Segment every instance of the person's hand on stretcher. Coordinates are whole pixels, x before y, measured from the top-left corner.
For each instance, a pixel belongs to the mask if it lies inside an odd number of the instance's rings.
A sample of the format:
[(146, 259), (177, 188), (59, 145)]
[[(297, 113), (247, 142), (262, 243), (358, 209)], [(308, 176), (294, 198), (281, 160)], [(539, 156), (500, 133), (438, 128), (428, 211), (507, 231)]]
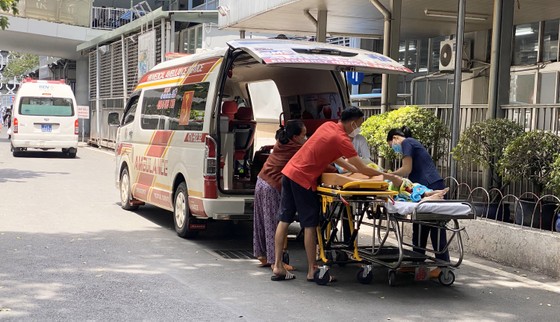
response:
[(366, 165), (360, 157), (356, 156), (348, 159), (340, 158), (335, 161), (335, 164), (343, 168), (352, 173), (360, 173), (370, 177), (377, 176), (383, 176), (384, 179), (392, 182), (394, 186), (400, 187), (402, 183), (402, 178), (397, 175), (379, 171)]

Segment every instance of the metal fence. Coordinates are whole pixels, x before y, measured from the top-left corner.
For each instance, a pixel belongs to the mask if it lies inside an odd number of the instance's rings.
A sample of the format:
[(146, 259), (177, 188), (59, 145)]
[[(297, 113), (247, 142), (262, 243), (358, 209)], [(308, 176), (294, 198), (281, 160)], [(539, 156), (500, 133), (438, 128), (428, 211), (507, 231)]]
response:
[(91, 22), (91, 28), (94, 29), (110, 30), (115, 29), (128, 23), (135, 18), (135, 13), (128, 8), (116, 8), (96, 7), (92, 7)]
[[(532, 130), (539, 130), (548, 131), (555, 134), (560, 135), (560, 105), (506, 105), (501, 107), (505, 113), (504, 117), (513, 121), (523, 126), (527, 131)], [(460, 134), (473, 123), (484, 121), (486, 119), (487, 105), (482, 104), (478, 105), (462, 105), (460, 111), (460, 127), (458, 130)], [(476, 165), (470, 165), (458, 168), (456, 180), (471, 187), (479, 187), (483, 186), (485, 171)], [(453, 131), (451, 127), (452, 121), (452, 105), (423, 105), (422, 108), (429, 109)], [(445, 149), (446, 153), (438, 162), (438, 167), (444, 177), (450, 176), (451, 152), (451, 148), (449, 140)], [(535, 191), (534, 187), (528, 182), (516, 182), (507, 187), (506, 193), (510, 193), (518, 196), (526, 192), (530, 192)], [(381, 108), (378, 106), (359, 106), (364, 112), (366, 118), (381, 113)]]

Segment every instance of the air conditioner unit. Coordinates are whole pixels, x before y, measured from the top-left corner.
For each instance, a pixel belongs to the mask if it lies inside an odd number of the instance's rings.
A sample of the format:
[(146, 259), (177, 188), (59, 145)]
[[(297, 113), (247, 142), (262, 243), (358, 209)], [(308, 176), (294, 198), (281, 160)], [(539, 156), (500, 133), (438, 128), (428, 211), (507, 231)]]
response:
[[(453, 72), (455, 69), (455, 56), (456, 50), (455, 40), (445, 40), (440, 43), (439, 67), (439, 71), (444, 72)], [(471, 47), (471, 42), (466, 40), (463, 44), (462, 63), (462, 71), (469, 71), (470, 67)]]

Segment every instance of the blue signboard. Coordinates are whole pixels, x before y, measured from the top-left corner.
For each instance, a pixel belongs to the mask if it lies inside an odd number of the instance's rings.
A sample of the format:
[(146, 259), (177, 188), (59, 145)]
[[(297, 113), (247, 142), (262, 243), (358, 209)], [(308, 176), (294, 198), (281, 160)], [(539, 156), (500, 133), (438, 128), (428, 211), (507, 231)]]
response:
[(352, 85), (358, 85), (362, 83), (364, 78), (364, 73), (360, 72), (347, 72), (347, 76), (348, 82)]

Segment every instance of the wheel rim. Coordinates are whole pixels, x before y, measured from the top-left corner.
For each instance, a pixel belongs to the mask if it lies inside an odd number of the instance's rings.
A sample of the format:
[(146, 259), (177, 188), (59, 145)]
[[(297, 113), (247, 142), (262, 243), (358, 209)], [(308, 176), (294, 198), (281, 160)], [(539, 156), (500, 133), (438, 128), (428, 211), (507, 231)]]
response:
[(129, 202), (130, 180), (127, 172), (124, 172), (122, 177), (121, 180), (121, 203), (124, 205)]
[(181, 191), (179, 194), (178, 192), (175, 202), (175, 214), (174, 214), (176, 226), (180, 229), (182, 229), (185, 223), (186, 213), (186, 207), (185, 196)]

